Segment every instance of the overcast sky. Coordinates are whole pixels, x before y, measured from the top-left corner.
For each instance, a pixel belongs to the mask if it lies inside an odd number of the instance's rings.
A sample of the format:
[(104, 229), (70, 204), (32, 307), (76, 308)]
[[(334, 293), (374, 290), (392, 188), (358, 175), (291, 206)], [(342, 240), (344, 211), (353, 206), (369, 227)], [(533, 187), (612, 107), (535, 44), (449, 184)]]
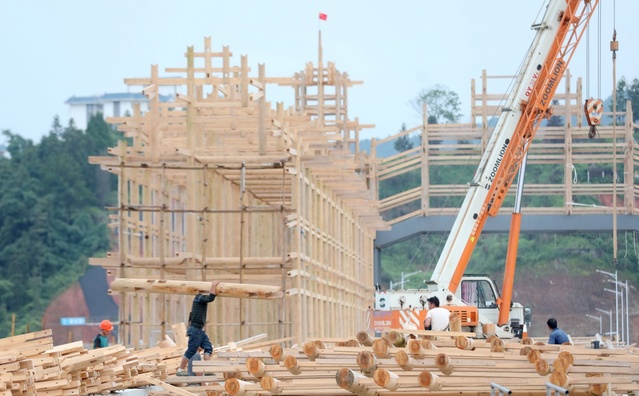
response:
[[(216, 1), (114, 0), (98, 2), (83, 0), (0, 0), (0, 74), (3, 78), (0, 99), (0, 128), (36, 141), (49, 132), (53, 117), (58, 114), (65, 126), (68, 122), (68, 109), (64, 102), (70, 97), (125, 92), (124, 78), (149, 76), (151, 64), (158, 64), (162, 75), (165, 67), (184, 67), (184, 53), (188, 45), (202, 50), (204, 37), (211, 36), (214, 52), (227, 44), (233, 53), (234, 64), (240, 65), (240, 55), (246, 55), (255, 75), (259, 63), (265, 63), (267, 76), (278, 77), (291, 76), (311, 61), (316, 64), (318, 28), (322, 29), (324, 60), (334, 62), (354, 80), (364, 80), (363, 85), (353, 87), (349, 93), (349, 116), (367, 124), (376, 124), (376, 128), (364, 133), (362, 138), (387, 136), (397, 132), (404, 121), (410, 127), (419, 124), (419, 118), (408, 103), (421, 89), (429, 89), (438, 83), (458, 93), (462, 103), (463, 123), (469, 120), (471, 78), (479, 78), (483, 68), (491, 75), (511, 75), (516, 72), (534, 36), (530, 26), (539, 19), (547, 0), (439, 0), (332, 0)], [(609, 48), (614, 22), (620, 44), (617, 60), (617, 77), (639, 78), (639, 0), (601, 0), (601, 28), (596, 14), (590, 26), (590, 96), (610, 96), (613, 84), (611, 55)], [(573, 75), (585, 77), (587, 46), (584, 38), (570, 66)], [(285, 98), (267, 91), (267, 99), (292, 105), (293, 92)], [(319, 22), (319, 11), (328, 15), (327, 21)], [(601, 48), (598, 52), (599, 31), (601, 35)]]

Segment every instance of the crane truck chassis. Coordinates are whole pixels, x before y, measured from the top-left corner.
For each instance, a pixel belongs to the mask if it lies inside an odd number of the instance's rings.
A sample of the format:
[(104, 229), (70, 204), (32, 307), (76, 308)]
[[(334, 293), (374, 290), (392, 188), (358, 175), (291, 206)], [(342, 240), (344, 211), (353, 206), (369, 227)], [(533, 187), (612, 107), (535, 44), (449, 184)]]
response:
[(497, 123), (487, 143), (464, 200), (430, 280), (424, 282), (426, 287), (416, 290), (376, 291), (374, 308), (371, 312), (369, 330), (377, 333), (387, 328), (420, 329), (426, 314), (426, 299), (437, 295), (443, 307), (460, 313), (463, 330), (475, 332), (479, 338), (486, 335), (486, 328), (495, 328), (494, 333), (503, 339), (521, 335), (522, 327), (531, 320), (521, 304), (512, 302), (517, 244), (521, 215), (517, 212), (513, 214), (503, 285), (504, 292), (501, 296), (494, 282), (488, 276), (464, 275), (466, 268), (488, 216), (496, 216), (519, 169), (525, 167), (525, 156), (542, 121), (552, 115), (551, 101), (595, 9), (600, 0), (549, 0), (541, 23), (533, 25), (536, 34)]

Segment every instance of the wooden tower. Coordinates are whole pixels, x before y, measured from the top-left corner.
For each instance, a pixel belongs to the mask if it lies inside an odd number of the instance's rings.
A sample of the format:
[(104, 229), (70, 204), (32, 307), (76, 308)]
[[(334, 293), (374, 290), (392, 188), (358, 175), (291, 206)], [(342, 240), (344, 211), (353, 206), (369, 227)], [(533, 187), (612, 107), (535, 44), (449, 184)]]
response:
[[(126, 85), (140, 86), (151, 101), (149, 112), (107, 119), (127, 138), (109, 150), (109, 156), (89, 158), (91, 162), (119, 176), (119, 206), (113, 209), (112, 221), (120, 246), (105, 258), (91, 258), (91, 264), (103, 266), (118, 278), (238, 282), (281, 286), (286, 296), (278, 300), (263, 300), (220, 298), (211, 304), (206, 331), (215, 345), (267, 332), (270, 339), (286, 338), (298, 344), (312, 336), (323, 337), (351, 336), (366, 326), (367, 312), (373, 301), (373, 242), (376, 230), (387, 227), (377, 211), (368, 175), (369, 160), (357, 147), (358, 133), (365, 126), (348, 118), (347, 91), (354, 83), (331, 63), (324, 65), (321, 56), (317, 68), (309, 63), (303, 71), (287, 78), (267, 77), (265, 66), (260, 64), (256, 73), (250, 69), (245, 55), (237, 66), (228, 47), (214, 53), (208, 37), (201, 52), (188, 47), (183, 67), (165, 69), (167, 76), (160, 76), (157, 65), (151, 67), (150, 77), (125, 79)], [(170, 330), (172, 324), (187, 321), (193, 296), (140, 292), (119, 293), (121, 343), (137, 347), (152, 346)], [(289, 85), (295, 89), (295, 105), (287, 108), (281, 102), (273, 105), (266, 99), (269, 84)], [(159, 92), (174, 91), (174, 100), (161, 103)]]

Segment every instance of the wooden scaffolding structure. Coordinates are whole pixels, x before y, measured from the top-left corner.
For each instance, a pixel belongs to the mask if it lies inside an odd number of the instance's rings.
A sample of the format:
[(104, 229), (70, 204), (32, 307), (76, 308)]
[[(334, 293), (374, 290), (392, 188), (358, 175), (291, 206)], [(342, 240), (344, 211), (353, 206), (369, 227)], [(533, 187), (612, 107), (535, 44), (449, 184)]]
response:
[[(376, 230), (388, 227), (378, 213), (368, 177), (369, 160), (354, 144), (363, 125), (348, 118), (347, 91), (355, 82), (330, 63), (324, 66), (319, 45), (319, 65), (307, 64), (305, 70), (289, 78), (267, 77), (263, 63), (254, 74), (245, 55), (237, 66), (228, 47), (215, 53), (208, 37), (201, 52), (188, 47), (185, 66), (165, 70), (171, 77), (161, 77), (155, 64), (148, 78), (125, 78), (126, 85), (143, 87), (142, 91), (150, 100), (150, 110), (144, 114), (137, 108), (131, 116), (108, 118), (128, 138), (109, 150), (109, 156), (89, 158), (91, 162), (119, 176), (119, 204), (111, 218), (118, 237), (119, 250), (89, 262), (106, 268), (111, 275), (126, 279), (151, 279), (236, 282), (280, 286), (286, 295), (280, 300), (252, 300), (221, 298), (212, 303), (206, 329), (214, 345), (261, 334), (298, 343), (311, 337), (332, 337), (353, 334), (366, 327), (367, 310), (373, 302), (373, 244)], [(162, 339), (174, 323), (187, 322), (193, 296), (139, 292), (120, 292), (119, 338), (126, 346), (147, 347)], [(267, 86), (277, 84), (295, 88), (295, 107), (286, 108), (280, 102), (273, 106), (267, 99)], [(161, 103), (159, 92), (174, 89), (174, 100)]]
[[(598, 133), (594, 139), (588, 139), (589, 126), (584, 122), (583, 109), (584, 97), (581, 78), (573, 79), (569, 70), (564, 75), (563, 82), (553, 99), (553, 114), (561, 119), (561, 125), (540, 127), (528, 152), (528, 166), (545, 165), (556, 165), (559, 180), (549, 180), (544, 183), (525, 181), (525, 196), (561, 197), (562, 206), (534, 207), (523, 205), (521, 213), (562, 214), (612, 214), (613, 208), (600, 205), (579, 205), (589, 199), (613, 195), (612, 169), (615, 165), (622, 169), (616, 190), (618, 214), (639, 214), (639, 188), (635, 182), (636, 171), (639, 167), (639, 145), (635, 141), (633, 133), (639, 126), (633, 123), (632, 107), (629, 100), (624, 112), (617, 111), (617, 118), (624, 121), (615, 127), (610, 125), (597, 127)], [(466, 172), (467, 178), (435, 182), (430, 178), (444, 167), (455, 166), (459, 169), (475, 170), (508, 95), (499, 82), (512, 80), (514, 76), (490, 76), (483, 70), (480, 85), (473, 79), (471, 83), (471, 122), (467, 124), (427, 124), (428, 114), (424, 111), (422, 124), (383, 139), (373, 139), (371, 146), (372, 177), (377, 185), (389, 179), (415, 172), (420, 172), (421, 184), (391, 196), (379, 196), (379, 210), (390, 225), (417, 216), (453, 215), (458, 212), (461, 200), (465, 196), (472, 173)], [(379, 159), (377, 153), (379, 145), (392, 143), (398, 138), (420, 134), (420, 145), (409, 150)], [(512, 213), (512, 201), (501, 206), (500, 213)], [(433, 204), (434, 200), (446, 198), (455, 197), (459, 199), (446, 199), (444, 204)], [(513, 184), (508, 195), (513, 197), (517, 188)], [(613, 112), (607, 110), (604, 115), (611, 118)], [(607, 170), (606, 177), (600, 177)], [(597, 179), (594, 183), (589, 176)]]

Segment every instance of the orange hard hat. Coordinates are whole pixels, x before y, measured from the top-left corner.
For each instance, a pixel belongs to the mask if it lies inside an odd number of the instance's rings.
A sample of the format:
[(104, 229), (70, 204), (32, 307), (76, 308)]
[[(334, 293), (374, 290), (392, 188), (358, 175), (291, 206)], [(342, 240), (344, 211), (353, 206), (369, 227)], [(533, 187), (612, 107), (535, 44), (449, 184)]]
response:
[(100, 329), (107, 331), (109, 331), (113, 330), (113, 326), (111, 322), (108, 320), (103, 320), (100, 324)]

